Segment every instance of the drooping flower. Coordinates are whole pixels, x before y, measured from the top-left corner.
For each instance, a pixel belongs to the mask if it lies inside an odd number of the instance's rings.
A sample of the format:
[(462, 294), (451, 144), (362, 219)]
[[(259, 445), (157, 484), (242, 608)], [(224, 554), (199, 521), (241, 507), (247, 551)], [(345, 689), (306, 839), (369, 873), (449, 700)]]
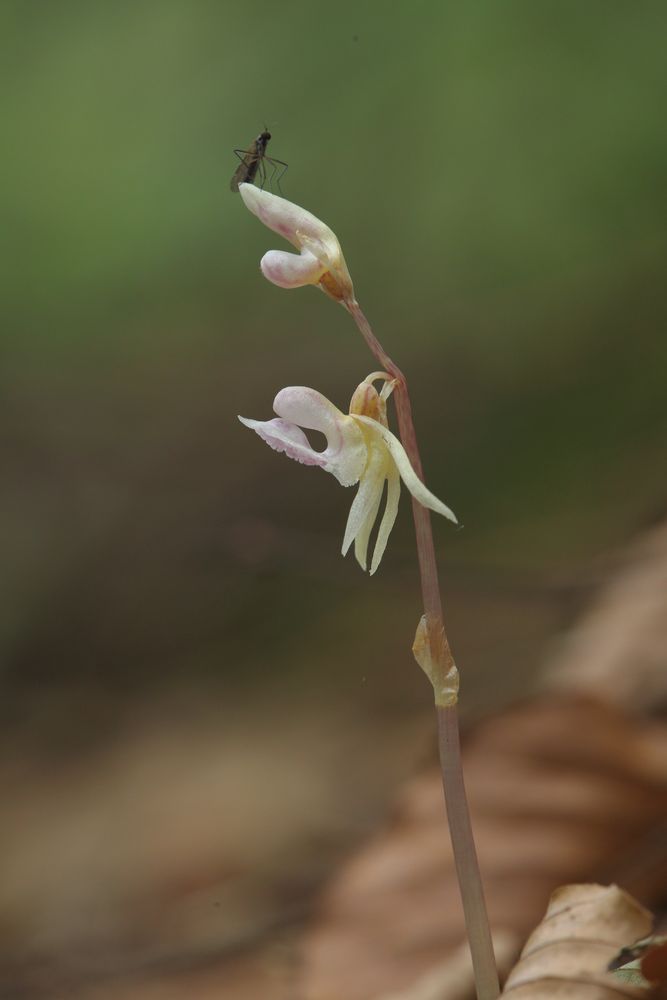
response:
[[(359, 385), (352, 396), (349, 414), (345, 414), (319, 392), (305, 387), (289, 387), (281, 390), (275, 398), (273, 407), (277, 417), (265, 422), (238, 417), (244, 425), (254, 430), (271, 447), (304, 464), (318, 466), (333, 474), (344, 487), (360, 483), (349, 513), (342, 548), (343, 556), (355, 543), (355, 555), (362, 568), (366, 570), (369, 539), (378, 515), (386, 483), (386, 502), (379, 526), (370, 568), (371, 575), (378, 567), (397, 515), (401, 478), (418, 503), (458, 523), (454, 513), (427, 489), (413, 469), (401, 443), (387, 427), (386, 402), (394, 387), (394, 382), (386, 372), (374, 372)], [(328, 446), (322, 451), (315, 451), (302, 428), (323, 432)], [(377, 391), (373, 383), (380, 380), (384, 382), (381, 392)]]
[(310, 284), (316, 285), (337, 301), (348, 303), (355, 301), (352, 281), (337, 238), (331, 229), (309, 212), (294, 203), (246, 183), (240, 184), (238, 189), (247, 208), (261, 220), (268, 228), (282, 236), (299, 250), (299, 255), (279, 250), (270, 250), (263, 256), (260, 265), (263, 274), (270, 281), (282, 288), (292, 288)]

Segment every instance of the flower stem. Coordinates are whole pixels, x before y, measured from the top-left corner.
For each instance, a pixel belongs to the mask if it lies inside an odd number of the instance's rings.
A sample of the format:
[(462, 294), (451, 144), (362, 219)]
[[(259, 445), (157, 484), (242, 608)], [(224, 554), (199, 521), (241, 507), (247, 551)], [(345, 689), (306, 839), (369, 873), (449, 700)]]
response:
[(439, 749), (448, 820), (474, 971), (478, 1000), (495, 1000), (499, 994), (499, 983), (483, 889), (470, 818), (464, 783), (460, 749), (457, 705), (436, 707), (438, 725)]
[[(461, 759), (457, 707), (455, 703), (436, 706), (441, 767), (448, 821), (473, 965), (478, 1000), (496, 1000), (500, 991), (487, 913), (465, 791)], [(412, 504), (421, 581), (422, 596), (432, 664), (438, 678), (444, 679), (455, 665), (445, 631), (430, 515), (429, 511), (413, 498)], [(405, 450), (416, 473), (424, 481), (423, 471), (415, 432), (406, 380), (402, 372), (389, 356), (375, 336), (367, 319), (356, 300), (344, 303), (372, 353), (384, 368), (396, 381), (394, 396), (400, 436)]]

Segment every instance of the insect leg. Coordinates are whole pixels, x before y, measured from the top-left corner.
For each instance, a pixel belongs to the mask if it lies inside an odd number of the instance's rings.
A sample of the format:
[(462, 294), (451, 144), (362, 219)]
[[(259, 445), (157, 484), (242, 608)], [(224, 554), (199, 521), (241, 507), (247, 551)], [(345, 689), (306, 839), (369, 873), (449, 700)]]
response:
[[(285, 173), (288, 168), (288, 164), (275, 158), (266, 156), (264, 159), (272, 165), (272, 171), (270, 179), (270, 186), (273, 182), (274, 178), (276, 179), (276, 184), (278, 191), (282, 196), (282, 191), (280, 182)], [(277, 178), (275, 177), (279, 167), (283, 167), (278, 174)]]

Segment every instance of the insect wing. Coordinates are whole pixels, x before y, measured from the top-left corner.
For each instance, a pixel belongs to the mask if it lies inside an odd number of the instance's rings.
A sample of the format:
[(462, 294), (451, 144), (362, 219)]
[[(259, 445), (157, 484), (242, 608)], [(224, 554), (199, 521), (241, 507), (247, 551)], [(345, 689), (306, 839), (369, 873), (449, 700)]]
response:
[[(244, 152), (240, 164), (232, 178), (230, 186), (233, 191), (238, 191), (239, 183), (253, 183), (258, 170), (266, 154), (266, 148), (271, 137), (270, 133), (266, 128), (253, 142), (250, 148)], [(235, 150), (236, 154), (241, 156), (242, 150)]]
[(257, 152), (257, 144), (255, 140), (252, 145), (245, 153), (230, 182), (230, 187), (232, 191), (238, 191), (239, 184), (246, 182), (252, 182), (256, 173), (259, 162), (259, 158)]

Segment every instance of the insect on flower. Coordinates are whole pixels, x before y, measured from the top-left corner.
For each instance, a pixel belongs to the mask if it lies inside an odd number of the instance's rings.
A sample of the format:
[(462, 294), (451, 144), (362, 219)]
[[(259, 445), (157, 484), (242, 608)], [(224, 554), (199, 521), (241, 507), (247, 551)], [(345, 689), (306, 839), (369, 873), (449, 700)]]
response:
[(266, 156), (266, 150), (272, 134), (265, 128), (253, 141), (248, 149), (234, 149), (235, 154), (241, 161), (231, 180), (230, 185), (231, 190), (237, 192), (241, 183), (253, 183), (259, 170), (262, 188), (266, 180), (265, 162), (270, 163), (273, 168), (272, 178), (278, 167), (282, 165), (281, 177), (287, 168), (287, 164), (283, 161)]

